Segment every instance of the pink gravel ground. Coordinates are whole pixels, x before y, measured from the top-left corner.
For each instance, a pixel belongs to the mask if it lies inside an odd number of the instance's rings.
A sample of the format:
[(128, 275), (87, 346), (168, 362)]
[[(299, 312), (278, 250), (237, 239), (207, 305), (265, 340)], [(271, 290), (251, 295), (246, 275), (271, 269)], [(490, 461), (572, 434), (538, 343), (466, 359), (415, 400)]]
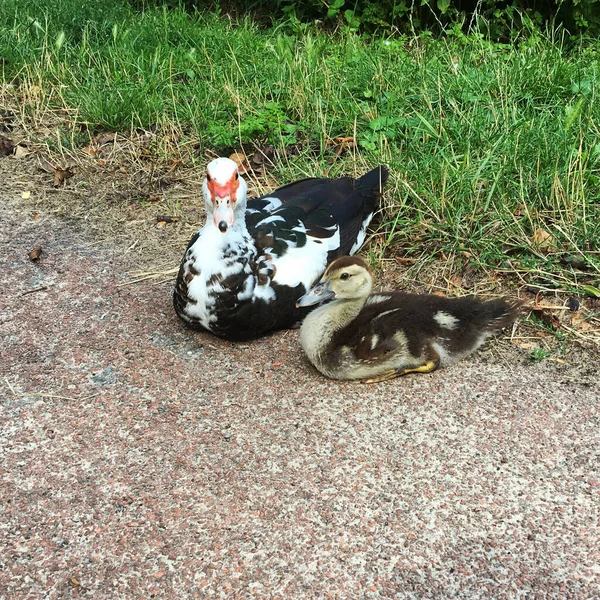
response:
[[(579, 367), (532, 364), (516, 351), (500, 362), (488, 347), (472, 360), (440, 372), (369, 386), (328, 381), (317, 375), (300, 354), (297, 331), (283, 332), (252, 343), (236, 345), (183, 329), (172, 311), (168, 285), (127, 284), (130, 267), (115, 248), (96, 244), (88, 233), (44, 213), (39, 221), (10, 203), (1, 208), (0, 395), (0, 597), (6, 599), (95, 598), (407, 598), (526, 599), (600, 598), (600, 416), (598, 410), (597, 356), (590, 355), (587, 377)], [(39, 263), (30, 263), (26, 254), (39, 242), (45, 250)]]

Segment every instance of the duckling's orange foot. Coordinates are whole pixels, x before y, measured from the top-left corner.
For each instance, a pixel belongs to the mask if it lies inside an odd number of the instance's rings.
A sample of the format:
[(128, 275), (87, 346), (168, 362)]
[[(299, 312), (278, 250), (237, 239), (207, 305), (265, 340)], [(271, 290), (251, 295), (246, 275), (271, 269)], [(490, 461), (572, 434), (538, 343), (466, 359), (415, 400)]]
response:
[(414, 367), (397, 370), (389, 370), (375, 377), (363, 380), (362, 383), (377, 383), (389, 380), (412, 373), (429, 373), (435, 370), (439, 367), (439, 360), (431, 360), (418, 367)]
[(400, 372), (396, 370), (389, 370), (375, 377), (361, 380), (361, 382), (366, 384), (377, 383), (385, 381), (396, 378), (396, 377), (400, 376)]
[(423, 365), (418, 367), (408, 368), (399, 371), (397, 375), (401, 376), (412, 373), (429, 373), (437, 369), (439, 365), (439, 360), (429, 360)]

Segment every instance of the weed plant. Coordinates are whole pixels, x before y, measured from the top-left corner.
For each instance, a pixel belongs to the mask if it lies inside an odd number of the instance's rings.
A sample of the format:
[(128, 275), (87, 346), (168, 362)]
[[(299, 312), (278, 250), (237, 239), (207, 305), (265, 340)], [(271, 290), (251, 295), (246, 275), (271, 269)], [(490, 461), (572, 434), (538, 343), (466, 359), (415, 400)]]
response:
[[(241, 146), (272, 144), (287, 158), (277, 163), (277, 178), (282, 182), (307, 174), (361, 171), (365, 164), (388, 163), (394, 176), (382, 230), (385, 250), (426, 257), (467, 252), (476, 263), (528, 274), (544, 286), (585, 284), (589, 293), (597, 292), (600, 267), (600, 109), (599, 95), (600, 41), (571, 39), (563, 32), (544, 34), (532, 27), (510, 45), (489, 42), (477, 33), (466, 35), (456, 26), (439, 40), (427, 34), (364, 39), (352, 31), (325, 33), (312, 24), (261, 29), (248, 19), (233, 23), (225, 14), (190, 14), (178, 9), (153, 8), (137, 13), (125, 1), (79, 2), (72, 0), (4, 0), (0, 5), (0, 52), (5, 86), (11, 83), (27, 117), (42, 120), (45, 109), (68, 108), (80, 132), (155, 127), (157, 131), (175, 131), (180, 144), (199, 142), (201, 149), (227, 153)], [(333, 164), (332, 139), (349, 136), (357, 143), (351, 154)], [(582, 273), (565, 263), (565, 255), (587, 265)], [(305, 148), (291, 159), (285, 147)]]

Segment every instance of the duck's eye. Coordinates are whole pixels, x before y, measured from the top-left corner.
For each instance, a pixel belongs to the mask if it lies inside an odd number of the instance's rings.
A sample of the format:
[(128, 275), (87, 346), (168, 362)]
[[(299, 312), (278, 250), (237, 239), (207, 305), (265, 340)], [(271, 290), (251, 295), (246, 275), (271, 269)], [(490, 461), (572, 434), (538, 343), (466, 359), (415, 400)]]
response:
[(351, 275), (347, 272), (343, 272), (340, 276), (340, 279), (343, 280), (348, 280), (350, 276)]
[(238, 180), (239, 178), (239, 174), (236, 170), (235, 176), (235, 180)]
[(209, 180), (209, 183), (212, 179), (209, 173), (207, 171), (206, 176), (208, 182)]

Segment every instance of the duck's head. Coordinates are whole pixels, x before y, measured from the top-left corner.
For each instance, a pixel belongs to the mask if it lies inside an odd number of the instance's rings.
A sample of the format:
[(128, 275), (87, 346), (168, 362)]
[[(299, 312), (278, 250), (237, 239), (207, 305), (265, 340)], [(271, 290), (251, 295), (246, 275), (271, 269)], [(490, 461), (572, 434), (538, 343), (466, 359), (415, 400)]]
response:
[(331, 263), (318, 283), (296, 302), (296, 307), (305, 307), (331, 300), (347, 300), (366, 299), (372, 291), (373, 280), (370, 270), (365, 261), (358, 257), (350, 256), (345, 256), (337, 259)]
[(217, 158), (208, 164), (205, 179), (202, 186), (208, 218), (212, 220), (213, 224), (223, 233), (238, 219), (245, 219), (247, 184), (239, 174), (237, 164), (229, 158)]

